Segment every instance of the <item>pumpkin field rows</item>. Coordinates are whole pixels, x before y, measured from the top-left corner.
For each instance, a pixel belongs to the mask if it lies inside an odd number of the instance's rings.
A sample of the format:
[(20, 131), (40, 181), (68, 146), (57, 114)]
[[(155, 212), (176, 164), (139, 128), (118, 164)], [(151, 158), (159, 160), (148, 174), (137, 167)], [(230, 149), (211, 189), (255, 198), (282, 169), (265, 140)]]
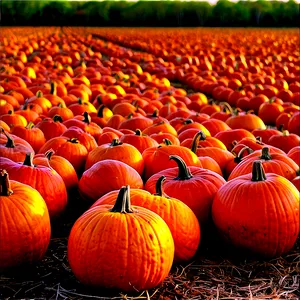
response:
[(8, 27), (1, 30), (0, 43), (0, 299), (283, 299), (299, 298), (299, 256), (300, 126), (300, 33), (294, 29), (166, 28)]

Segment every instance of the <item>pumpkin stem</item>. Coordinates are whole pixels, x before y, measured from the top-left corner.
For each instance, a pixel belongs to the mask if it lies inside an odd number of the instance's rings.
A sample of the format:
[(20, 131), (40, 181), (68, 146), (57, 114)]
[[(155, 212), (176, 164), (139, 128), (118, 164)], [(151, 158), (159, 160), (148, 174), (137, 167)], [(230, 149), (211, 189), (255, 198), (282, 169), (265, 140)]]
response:
[(261, 144), (262, 145), (263, 144), (261, 136), (259, 136), (255, 137), (255, 138), (257, 142), (257, 144)]
[(131, 207), (130, 200), (130, 186), (128, 185), (122, 187), (119, 192), (115, 203), (112, 209), (108, 210), (111, 212), (128, 213), (132, 213), (134, 212)]
[(246, 150), (248, 153), (249, 154), (255, 151), (252, 150), (254, 149), (249, 148), (251, 147), (246, 146), (245, 147), (241, 149), (234, 159), (234, 162), (239, 163), (242, 161), (243, 155), (243, 154)]
[(23, 165), (27, 166), (34, 167), (33, 160), (34, 155), (31, 151), (30, 153), (26, 153), (26, 155)]
[(43, 94), (41, 90), (38, 90), (36, 94), (36, 97), (39, 98), (43, 97)]
[(193, 177), (189, 169), (184, 161), (180, 156), (174, 155), (170, 155), (169, 158), (171, 160), (173, 160), (177, 163), (178, 167), (178, 176), (173, 180), (187, 180)]
[(3, 128), (1, 130), (6, 137), (7, 137), (7, 142), (5, 146), (7, 148), (15, 148), (15, 144), (14, 141), (8, 133), (7, 134)]
[(111, 144), (109, 145), (113, 147), (114, 146), (122, 145), (122, 141), (121, 143), (118, 138), (114, 138), (116, 139), (113, 139)]
[(71, 139), (67, 141), (75, 144), (78, 144), (79, 142), (77, 138), (71, 138)]
[(165, 176), (161, 176), (161, 178), (160, 176), (156, 183), (156, 191), (154, 195), (162, 197), (168, 198), (170, 197), (166, 195), (163, 190), (163, 183), (166, 179), (166, 177)]
[(48, 160), (50, 160), (52, 156), (53, 154), (54, 156), (54, 152), (55, 153), (53, 149), (48, 149), (50, 150), (46, 151), (45, 156)]
[(198, 146), (200, 140), (205, 140), (206, 138), (206, 136), (203, 131), (200, 130), (200, 131), (195, 134), (192, 141), (191, 150), (193, 152), (196, 154), (196, 153)]
[(225, 102), (220, 102), (219, 105), (223, 107), (223, 111), (225, 112), (229, 112), (232, 116), (233, 114), (233, 110), (229, 103)]
[(270, 154), (269, 149), (268, 147), (264, 147), (263, 149), (262, 147), (262, 156), (261, 154), (260, 159), (269, 160), (273, 159), (272, 158)]
[(31, 121), (27, 124), (26, 129), (31, 129), (36, 125)]
[(265, 174), (264, 169), (262, 165), (262, 162), (257, 160), (258, 161), (254, 161), (252, 167), (252, 178), (251, 180), (256, 182), (259, 181), (265, 181), (267, 179)]
[(56, 115), (53, 117), (53, 121), (55, 122), (59, 122), (62, 123), (63, 121), (62, 117), (60, 115)]
[(300, 167), (296, 172), (296, 176), (300, 176)]
[(284, 130), (282, 131), (283, 135), (284, 136), (289, 136), (289, 131), (288, 130)]
[(140, 136), (142, 136), (142, 131), (140, 129), (136, 129), (135, 131), (135, 135)]
[(83, 122), (88, 124), (88, 126), (91, 122), (91, 118), (89, 114), (87, 114), (89, 113), (85, 111), (83, 114), (84, 119), (82, 120)]
[(101, 96), (98, 96), (97, 99), (97, 103), (99, 104), (103, 104)]
[(3, 196), (9, 196), (14, 193), (13, 192), (10, 187), (9, 175), (8, 174), (6, 170), (0, 170), (0, 195)]
[(167, 146), (172, 145), (172, 143), (169, 139), (165, 138), (166, 139), (163, 139), (164, 144)]
[(151, 116), (156, 118), (157, 117), (159, 116), (159, 112), (158, 109), (155, 109), (153, 112), (153, 114)]
[(56, 83), (55, 82), (51, 82), (50, 85), (50, 94), (55, 95), (57, 94)]
[(103, 118), (105, 116), (103, 115), (104, 109), (107, 107), (103, 104), (101, 104), (99, 108), (97, 113), (97, 117)]
[(82, 98), (78, 98), (78, 104), (82, 105)]
[(182, 123), (185, 125), (194, 123), (195, 122), (191, 119), (187, 119)]

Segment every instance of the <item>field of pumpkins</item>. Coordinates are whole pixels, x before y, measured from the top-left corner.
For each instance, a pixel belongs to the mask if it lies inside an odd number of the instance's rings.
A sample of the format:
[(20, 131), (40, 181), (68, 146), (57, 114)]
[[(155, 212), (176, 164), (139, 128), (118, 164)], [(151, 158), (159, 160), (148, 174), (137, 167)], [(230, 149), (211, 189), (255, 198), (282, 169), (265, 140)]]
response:
[(299, 297), (300, 244), (298, 239), (300, 227), (299, 204), (300, 176), (300, 70), (299, 30), (294, 29), (189, 29), (97, 28), (22, 27), (1, 29), (0, 50), (0, 299), (279, 299), (295, 299)]

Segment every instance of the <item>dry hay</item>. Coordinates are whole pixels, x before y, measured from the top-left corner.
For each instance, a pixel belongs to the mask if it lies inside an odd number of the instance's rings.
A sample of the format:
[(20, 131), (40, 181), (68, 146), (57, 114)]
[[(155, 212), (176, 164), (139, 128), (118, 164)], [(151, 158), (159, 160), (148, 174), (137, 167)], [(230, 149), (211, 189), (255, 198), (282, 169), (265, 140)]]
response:
[(300, 243), (299, 239), (292, 251), (283, 257), (270, 260), (259, 259), (248, 255), (243, 256), (238, 252), (217, 240), (204, 244), (207, 248), (202, 247), (193, 262), (183, 265), (175, 265), (164, 283), (156, 289), (128, 295), (113, 290), (97, 290), (86, 287), (79, 283), (72, 273), (67, 260), (67, 237), (71, 227), (78, 215), (73, 211), (62, 218), (65, 222), (58, 227), (54, 229), (54, 236), (44, 259), (39, 263), (33, 266), (20, 268), (9, 273), (0, 275), (0, 299), (107, 299), (157, 299), (161, 300), (180, 299), (291, 299), (300, 299), (299, 287), (300, 267)]

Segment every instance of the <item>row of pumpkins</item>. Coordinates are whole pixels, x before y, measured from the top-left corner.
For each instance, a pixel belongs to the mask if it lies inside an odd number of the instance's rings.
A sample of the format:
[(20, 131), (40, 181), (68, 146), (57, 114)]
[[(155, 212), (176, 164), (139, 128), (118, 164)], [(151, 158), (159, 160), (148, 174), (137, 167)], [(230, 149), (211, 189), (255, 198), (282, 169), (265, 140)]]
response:
[[(279, 256), (289, 251), (294, 245), (299, 234), (300, 147), (299, 126), (296, 121), (300, 118), (297, 106), (286, 106), (291, 116), (283, 131), (267, 128), (262, 119), (255, 114), (234, 110), (226, 103), (208, 105), (206, 96), (201, 93), (187, 94), (185, 90), (172, 87), (169, 81), (144, 72), (124, 56), (122, 73), (118, 68), (119, 60), (101, 58), (101, 52), (93, 52), (86, 41), (71, 36), (51, 34), (46, 37), (33, 36), (13, 42), (6, 47), (1, 59), (0, 123), (1, 127), (0, 146), (1, 163), (0, 186), (0, 270), (41, 260), (47, 251), (51, 234), (51, 222), (58, 222), (66, 208), (69, 196), (78, 191), (82, 200), (92, 206), (73, 224), (68, 243), (68, 258), (71, 268), (78, 280), (87, 285), (118, 288), (125, 291), (149, 289), (158, 285), (166, 278), (173, 264), (191, 260), (195, 256), (203, 233), (213, 224), (223, 238), (233, 245), (267, 257)], [(186, 98), (192, 103), (203, 101), (202, 107), (218, 106), (220, 111), (200, 112), (188, 108), (181, 98)], [(174, 111), (170, 107), (170, 103), (178, 108)], [(72, 51), (66, 46), (72, 42)], [(103, 52), (108, 51), (105, 44)], [(116, 53), (119, 48), (114, 44)]]

